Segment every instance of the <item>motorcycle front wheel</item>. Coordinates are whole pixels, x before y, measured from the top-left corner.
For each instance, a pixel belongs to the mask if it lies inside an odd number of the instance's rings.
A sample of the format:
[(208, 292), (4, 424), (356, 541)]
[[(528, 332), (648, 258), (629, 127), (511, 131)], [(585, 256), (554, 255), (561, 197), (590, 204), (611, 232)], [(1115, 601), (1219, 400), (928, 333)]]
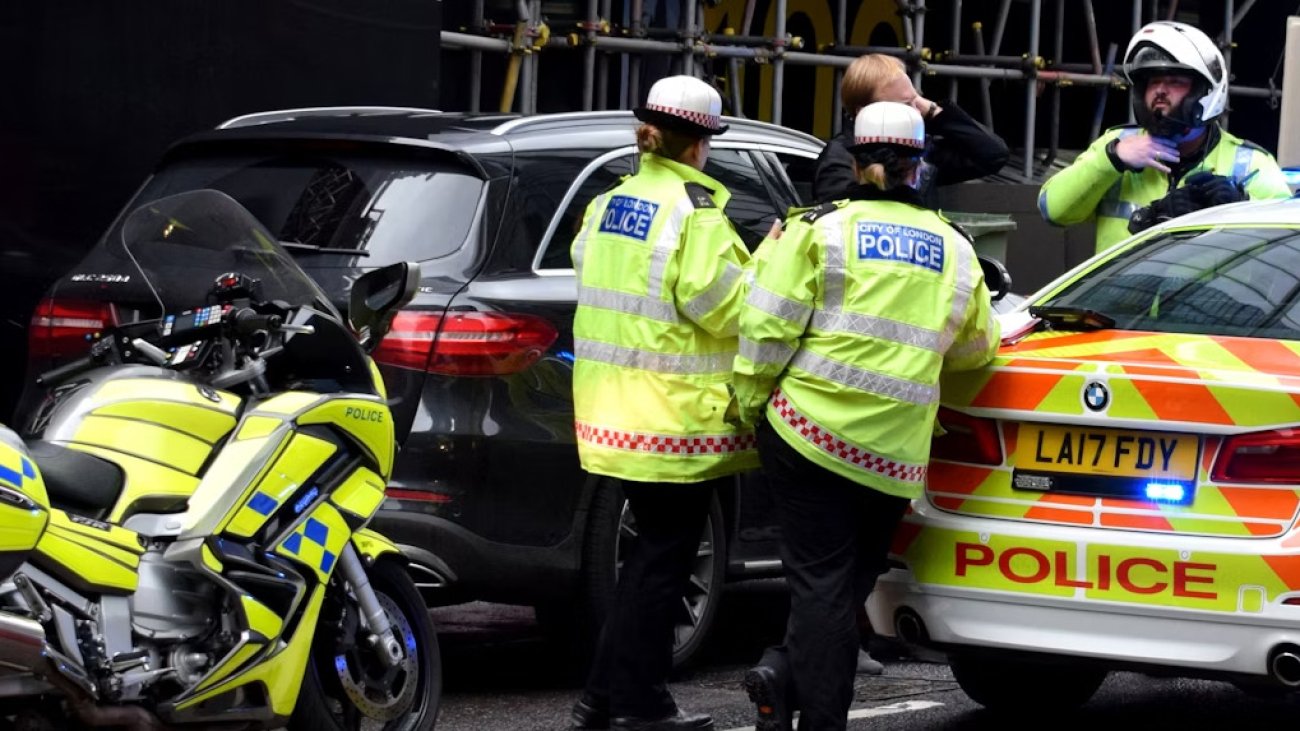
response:
[(386, 731), (424, 731), (434, 728), (441, 696), (441, 663), (436, 635), (426, 605), (404, 568), (398, 562), (381, 560), (365, 569), (372, 587), (406, 653), (396, 667), (388, 667), (364, 639), (365, 629), (360, 625), (361, 609), (344, 582), (337, 579), (328, 588), (299, 697), (289, 725), (290, 731), (358, 731), (364, 722), (367, 728), (381, 726)]

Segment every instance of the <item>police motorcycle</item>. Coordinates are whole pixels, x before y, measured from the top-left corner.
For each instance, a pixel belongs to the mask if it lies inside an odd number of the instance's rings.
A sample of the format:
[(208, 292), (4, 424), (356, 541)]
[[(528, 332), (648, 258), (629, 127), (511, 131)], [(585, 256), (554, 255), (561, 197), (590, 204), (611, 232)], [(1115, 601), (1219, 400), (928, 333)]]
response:
[(384, 499), (395, 450), (393, 425), (379, 373), (365, 352), (383, 336), (394, 312), (415, 293), (419, 268), (401, 263), (358, 277), (350, 297), (351, 332), (318, 288), (253, 216), (225, 194), (201, 189), (146, 204), (125, 219), (120, 239), (100, 243), (150, 295), (137, 321), (105, 330), (85, 357), (41, 376), (50, 393), (33, 420), (34, 437), (23, 440), (0, 426), (0, 726), (37, 729), (64, 726), (61, 717), (89, 727), (243, 729), (280, 727), (326, 731), (365, 727), (415, 731), (433, 728), (440, 699), (441, 669), (434, 627), (395, 545), (366, 526)]

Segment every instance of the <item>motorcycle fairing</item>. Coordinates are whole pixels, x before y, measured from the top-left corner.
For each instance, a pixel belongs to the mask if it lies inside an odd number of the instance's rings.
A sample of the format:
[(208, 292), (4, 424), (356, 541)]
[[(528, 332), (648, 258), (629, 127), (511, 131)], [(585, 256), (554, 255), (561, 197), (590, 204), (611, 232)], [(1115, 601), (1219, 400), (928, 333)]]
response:
[(182, 509), (199, 482), (197, 477), (217, 446), (235, 426), (240, 399), (233, 394), (179, 379), (175, 373), (161, 368), (139, 366), (95, 372), (85, 375), (86, 385), (64, 399), (51, 416), (43, 436), (45, 440), (100, 457), (119, 465), (126, 479), (121, 495), (107, 517), (110, 522), (120, 522), (136, 512), (169, 512)]
[(11, 431), (0, 426), (0, 469), (0, 527), (0, 577), (6, 576), (24, 561), (27, 553), (37, 544), (49, 518), (48, 498), (39, 471), (21, 443)]
[(52, 509), (48, 526), (36, 546), (31, 558), (32, 563), (64, 581), (78, 591), (112, 594), (129, 594), (137, 589), (140, 558), (144, 551), (136, 532), (107, 523), (71, 514), (59, 509)]

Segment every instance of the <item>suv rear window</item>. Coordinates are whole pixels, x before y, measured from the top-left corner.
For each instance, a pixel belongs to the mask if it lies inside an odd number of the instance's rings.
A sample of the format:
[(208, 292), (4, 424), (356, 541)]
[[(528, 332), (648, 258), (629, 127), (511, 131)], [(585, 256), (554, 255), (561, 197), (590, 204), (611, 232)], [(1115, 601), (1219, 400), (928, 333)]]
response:
[[(282, 241), (303, 245), (289, 248), (305, 267), (377, 267), (398, 261), (425, 261), (446, 256), (461, 248), (477, 213), (484, 182), (453, 163), (376, 155), (303, 153), (299, 154), (228, 154), (176, 159), (152, 177), (134, 201), (134, 206), (181, 191), (205, 188), (221, 190), (242, 204)], [(367, 251), (368, 256), (310, 251), (304, 247)]]
[(1119, 329), (1300, 340), (1300, 234), (1292, 229), (1262, 228), (1225, 228), (1165, 234), (1114, 257), (1042, 304), (1092, 309), (1113, 317)]

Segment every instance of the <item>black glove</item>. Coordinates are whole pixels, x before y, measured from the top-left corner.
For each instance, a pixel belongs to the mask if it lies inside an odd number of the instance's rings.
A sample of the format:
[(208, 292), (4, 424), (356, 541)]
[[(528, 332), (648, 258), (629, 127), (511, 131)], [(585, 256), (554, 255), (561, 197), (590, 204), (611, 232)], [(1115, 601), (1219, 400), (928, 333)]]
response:
[(1195, 190), (1204, 208), (1242, 201), (1247, 199), (1247, 195), (1240, 185), (1233, 179), (1206, 171), (1201, 171), (1187, 178), (1182, 189)]
[(1137, 233), (1164, 221), (1194, 212), (1206, 206), (1201, 201), (1200, 189), (1185, 186), (1173, 190), (1164, 197), (1154, 201), (1148, 206), (1137, 210), (1131, 217), (1128, 227), (1130, 233)]

